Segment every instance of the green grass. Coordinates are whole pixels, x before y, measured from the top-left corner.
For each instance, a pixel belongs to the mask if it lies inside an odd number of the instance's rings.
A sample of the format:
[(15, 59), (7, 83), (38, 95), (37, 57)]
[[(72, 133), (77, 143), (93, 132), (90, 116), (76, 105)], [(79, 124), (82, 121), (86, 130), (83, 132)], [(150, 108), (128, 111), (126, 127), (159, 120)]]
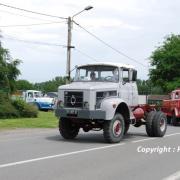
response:
[(3, 129), (7, 129), (24, 128), (53, 128), (57, 127), (58, 123), (58, 119), (55, 116), (54, 112), (42, 112), (40, 111), (37, 118), (26, 118), (8, 119), (0, 119), (0, 130)]

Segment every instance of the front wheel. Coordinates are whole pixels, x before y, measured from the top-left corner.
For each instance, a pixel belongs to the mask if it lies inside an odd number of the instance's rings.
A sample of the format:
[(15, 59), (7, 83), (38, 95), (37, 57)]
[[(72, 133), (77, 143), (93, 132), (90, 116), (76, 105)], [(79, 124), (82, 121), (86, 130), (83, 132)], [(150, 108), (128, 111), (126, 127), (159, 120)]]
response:
[(68, 139), (73, 139), (78, 135), (79, 131), (79, 127), (76, 126), (76, 124), (72, 123), (70, 119), (65, 118), (61, 118), (59, 121), (59, 131), (63, 138)]
[(125, 126), (124, 135), (126, 135), (129, 129), (130, 125), (130, 123), (125, 123)]
[(123, 137), (125, 130), (125, 126), (124, 117), (120, 114), (115, 114), (115, 115), (111, 121), (105, 121), (103, 130), (104, 132), (104, 140), (105, 138), (106, 142), (111, 143), (116, 143), (120, 142), (120, 141)]

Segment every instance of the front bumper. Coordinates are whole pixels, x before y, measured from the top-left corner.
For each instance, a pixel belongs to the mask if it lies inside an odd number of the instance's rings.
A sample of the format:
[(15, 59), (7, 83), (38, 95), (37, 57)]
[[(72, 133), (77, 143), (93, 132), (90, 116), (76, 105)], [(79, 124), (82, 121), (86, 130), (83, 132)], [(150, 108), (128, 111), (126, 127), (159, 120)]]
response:
[(59, 108), (55, 110), (55, 114), (59, 119), (59, 117), (70, 118), (86, 119), (105, 119), (105, 111), (99, 110), (93, 110), (77, 109), (73, 109), (69, 108), (65, 109), (61, 108)]

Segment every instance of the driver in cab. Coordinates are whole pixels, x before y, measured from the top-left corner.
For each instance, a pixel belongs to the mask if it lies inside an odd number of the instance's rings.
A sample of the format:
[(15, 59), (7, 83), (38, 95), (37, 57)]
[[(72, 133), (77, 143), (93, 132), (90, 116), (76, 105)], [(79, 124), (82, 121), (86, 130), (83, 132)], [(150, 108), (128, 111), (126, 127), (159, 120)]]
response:
[(96, 75), (94, 71), (92, 71), (90, 75), (91, 81), (95, 81), (96, 79)]

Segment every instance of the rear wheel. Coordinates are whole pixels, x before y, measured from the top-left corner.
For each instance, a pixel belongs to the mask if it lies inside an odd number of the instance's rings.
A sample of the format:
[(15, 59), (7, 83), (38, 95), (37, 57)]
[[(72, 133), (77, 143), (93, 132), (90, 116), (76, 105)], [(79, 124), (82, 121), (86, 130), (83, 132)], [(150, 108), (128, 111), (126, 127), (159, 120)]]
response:
[(76, 124), (72, 123), (70, 119), (65, 118), (61, 118), (59, 121), (59, 128), (60, 134), (61, 134), (63, 138), (68, 139), (73, 139), (78, 135), (79, 131), (79, 127), (76, 126)]
[(159, 111), (155, 114), (153, 122), (153, 126), (154, 136), (157, 137), (163, 137), (166, 132), (167, 126), (167, 120), (166, 116), (163, 112)]
[(164, 136), (165, 132), (166, 134), (167, 124), (167, 120), (166, 116), (163, 112), (159, 111), (158, 112), (154, 111), (150, 111), (152, 112), (148, 113), (146, 121), (146, 131), (148, 135), (148, 136), (153, 137), (160, 137)]
[(155, 111), (152, 111), (147, 114), (146, 123), (146, 131), (148, 136), (153, 137), (154, 136), (153, 127), (153, 120), (156, 113)]
[(111, 143), (116, 143), (120, 142), (120, 141), (123, 137), (125, 130), (125, 125), (123, 116), (120, 114), (115, 114), (115, 115), (111, 121), (105, 121), (103, 131), (104, 129), (104, 140), (105, 138), (106, 142)]

